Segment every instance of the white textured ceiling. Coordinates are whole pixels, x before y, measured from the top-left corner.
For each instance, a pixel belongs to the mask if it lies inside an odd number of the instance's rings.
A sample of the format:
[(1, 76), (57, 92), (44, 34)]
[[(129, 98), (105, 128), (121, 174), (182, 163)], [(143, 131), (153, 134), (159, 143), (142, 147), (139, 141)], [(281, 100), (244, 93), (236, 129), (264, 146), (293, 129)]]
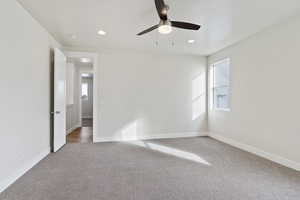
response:
[[(181, 54), (187, 54), (208, 55), (248, 37), (253, 34), (260, 31), (269, 26), (277, 23), (287, 18), (300, 12), (300, 0), (165, 0), (170, 7), (169, 16), (172, 20), (185, 21), (201, 24), (202, 28), (198, 31), (189, 31), (176, 29), (170, 34), (166, 36), (159, 34), (155, 31), (143, 36), (136, 36), (137, 33), (159, 22), (155, 7), (154, 0), (19, 0), (20, 3), (64, 46), (82, 50), (112, 50), (117, 49), (122, 50), (126, 50), (163, 52)], [(96, 34), (99, 29), (103, 29), (107, 32), (107, 36), (100, 36)], [(186, 42), (190, 39), (195, 39), (197, 43), (191, 44)], [(73, 33), (78, 37), (75, 40), (70, 37)]]

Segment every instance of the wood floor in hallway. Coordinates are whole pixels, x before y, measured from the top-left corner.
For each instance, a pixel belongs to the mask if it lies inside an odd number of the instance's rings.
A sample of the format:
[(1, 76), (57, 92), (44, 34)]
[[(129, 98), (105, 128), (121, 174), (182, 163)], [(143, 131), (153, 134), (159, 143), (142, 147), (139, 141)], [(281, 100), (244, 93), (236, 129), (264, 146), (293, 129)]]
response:
[(93, 134), (92, 119), (83, 119), (82, 122), (82, 127), (75, 129), (74, 131), (67, 135), (67, 143), (92, 143), (93, 141)]

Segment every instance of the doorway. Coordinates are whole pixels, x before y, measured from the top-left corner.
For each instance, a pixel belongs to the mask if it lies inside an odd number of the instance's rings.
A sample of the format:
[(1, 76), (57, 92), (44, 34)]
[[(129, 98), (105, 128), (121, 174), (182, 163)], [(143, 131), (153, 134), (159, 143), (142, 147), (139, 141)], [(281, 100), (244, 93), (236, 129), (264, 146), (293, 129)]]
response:
[(95, 90), (96, 88), (94, 84), (95, 74), (94, 66), (96, 65), (97, 60), (97, 56), (93, 54), (89, 53), (67, 52), (67, 59), (66, 94), (67, 98), (66, 113), (66, 139), (67, 143), (93, 143), (94, 139), (94, 126), (96, 118), (94, 117), (96, 116), (94, 111), (95, 105), (94, 106), (95, 98)]
[(67, 142), (70, 143), (92, 143), (93, 141), (93, 73), (89, 72), (80, 72), (79, 89), (80, 89), (79, 94), (79, 105), (81, 109), (79, 109), (79, 115), (81, 118), (81, 127), (78, 128), (74, 130), (74, 131), (67, 135)]

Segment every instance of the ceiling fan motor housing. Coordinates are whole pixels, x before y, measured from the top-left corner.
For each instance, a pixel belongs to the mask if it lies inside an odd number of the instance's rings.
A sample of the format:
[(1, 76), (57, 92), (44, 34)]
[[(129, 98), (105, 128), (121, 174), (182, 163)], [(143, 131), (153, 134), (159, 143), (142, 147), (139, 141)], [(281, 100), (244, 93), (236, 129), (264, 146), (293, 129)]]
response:
[(161, 14), (167, 15), (167, 13), (170, 8), (168, 5), (164, 5), (166, 6), (163, 8), (161, 12), (163, 13)]
[(171, 26), (172, 25), (170, 21), (171, 20), (160, 20), (159, 26)]

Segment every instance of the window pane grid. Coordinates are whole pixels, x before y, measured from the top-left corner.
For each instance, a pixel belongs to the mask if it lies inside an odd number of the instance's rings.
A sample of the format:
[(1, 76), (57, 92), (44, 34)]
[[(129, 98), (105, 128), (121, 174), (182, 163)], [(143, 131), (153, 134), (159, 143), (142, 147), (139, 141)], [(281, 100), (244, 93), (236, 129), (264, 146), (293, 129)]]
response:
[(212, 69), (211, 73), (213, 74), (211, 75), (212, 81), (211, 79), (212, 88), (211, 86), (212, 92), (212, 101), (213, 105), (212, 108), (216, 109), (225, 110), (229, 110), (230, 104), (229, 106), (229, 102), (230, 78), (230, 61), (229, 59), (225, 59), (212, 65)]
[(81, 96), (85, 99), (89, 98), (88, 97), (88, 84), (86, 83), (82, 83), (82, 87)]

